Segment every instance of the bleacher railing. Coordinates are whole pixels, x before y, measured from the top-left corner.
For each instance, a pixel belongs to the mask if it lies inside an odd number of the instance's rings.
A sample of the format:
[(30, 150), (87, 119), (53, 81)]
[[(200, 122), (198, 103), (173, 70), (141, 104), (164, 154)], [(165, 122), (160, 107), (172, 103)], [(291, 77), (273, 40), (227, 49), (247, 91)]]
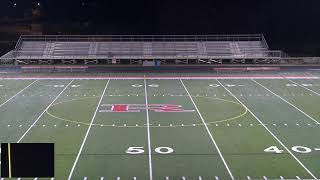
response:
[(92, 41), (96, 42), (105, 41), (149, 41), (151, 42), (156, 41), (262, 41), (264, 38), (262, 34), (242, 34), (240, 35), (21, 35), (21, 39), (25, 41), (86, 41), (90, 42)]

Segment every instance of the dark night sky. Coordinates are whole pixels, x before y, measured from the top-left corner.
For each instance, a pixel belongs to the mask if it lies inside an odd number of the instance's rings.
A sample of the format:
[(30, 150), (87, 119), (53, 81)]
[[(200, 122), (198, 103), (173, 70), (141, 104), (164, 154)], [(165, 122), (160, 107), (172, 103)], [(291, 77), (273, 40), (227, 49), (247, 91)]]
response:
[[(49, 24), (58, 23), (79, 23), (88, 25), (66, 33), (79, 34), (235, 34), (264, 33), (272, 49), (282, 49), (290, 53), (301, 54), (320, 55), (320, 0), (267, 0), (263, 1), (255, 0), (239, 0), (235, 1), (227, 0), (140, 0), (39, 0), (41, 4), (43, 20)], [(13, 13), (19, 8), (9, 8), (6, 6), (0, 6), (1, 15)], [(38, 0), (16, 0), (18, 6), (26, 6), (29, 2)], [(9, 5), (15, 0), (2, 0), (2, 2), (6, 1)]]

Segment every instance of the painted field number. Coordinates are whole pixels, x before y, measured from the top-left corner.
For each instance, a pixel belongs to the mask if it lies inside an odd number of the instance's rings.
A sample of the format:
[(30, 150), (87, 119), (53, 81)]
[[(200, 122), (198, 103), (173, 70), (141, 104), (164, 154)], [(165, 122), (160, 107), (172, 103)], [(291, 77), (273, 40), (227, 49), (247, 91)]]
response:
[(309, 153), (313, 151), (310, 149), (310, 148), (302, 146), (295, 146), (291, 148), (293, 149), (292, 150), (299, 153)]
[(66, 86), (64, 85), (53, 85), (53, 87), (57, 88), (61, 88)]
[(172, 148), (168, 147), (157, 147), (156, 149), (155, 147), (155, 152), (159, 153), (160, 154), (169, 154), (174, 152), (174, 150)]
[[(134, 87), (142, 87), (145, 85), (139, 84), (134, 84), (130, 86)], [(156, 88), (160, 86), (157, 84), (150, 84), (147, 86), (152, 87)]]
[[(144, 147), (129, 147), (126, 151), (127, 154), (141, 154), (145, 152)], [(174, 152), (174, 150), (172, 148), (168, 147), (156, 147), (154, 151), (159, 154), (169, 154)]]
[(264, 152), (275, 153), (279, 154), (283, 152), (283, 150), (281, 150), (276, 146), (271, 146), (267, 148), (264, 150)]
[[(308, 147), (302, 146), (294, 146), (290, 149), (295, 152), (304, 154), (311, 153), (312, 151), (312, 149)], [(277, 146), (271, 146), (267, 148), (263, 151), (266, 152), (270, 153), (274, 153), (278, 154), (283, 153), (284, 150), (280, 150)], [(317, 148), (314, 149), (317, 150)]]

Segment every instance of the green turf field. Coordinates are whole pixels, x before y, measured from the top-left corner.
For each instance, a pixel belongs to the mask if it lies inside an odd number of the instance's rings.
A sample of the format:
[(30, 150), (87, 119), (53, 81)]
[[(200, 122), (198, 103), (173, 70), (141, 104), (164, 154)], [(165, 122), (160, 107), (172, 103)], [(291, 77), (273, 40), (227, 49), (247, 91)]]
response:
[(55, 179), (62, 180), (67, 179), (84, 180), (202, 180), (247, 179), (315, 179), (320, 176), (320, 79), (196, 79), (190, 80), (170, 79), (118, 79), (82, 80), (78, 79), (50, 80), (0, 80), (0, 142), (24, 143), (35, 142), (55, 142)]

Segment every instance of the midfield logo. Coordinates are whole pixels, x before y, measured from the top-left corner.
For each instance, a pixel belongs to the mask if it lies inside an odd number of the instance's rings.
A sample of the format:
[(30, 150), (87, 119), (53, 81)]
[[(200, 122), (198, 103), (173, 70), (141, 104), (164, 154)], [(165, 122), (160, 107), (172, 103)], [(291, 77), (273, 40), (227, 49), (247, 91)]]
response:
[(181, 105), (167, 104), (149, 104), (148, 106), (145, 104), (103, 104), (100, 106), (104, 108), (98, 111), (101, 112), (141, 112), (141, 110), (145, 110), (147, 109), (156, 112), (194, 112), (194, 110), (185, 110)]

